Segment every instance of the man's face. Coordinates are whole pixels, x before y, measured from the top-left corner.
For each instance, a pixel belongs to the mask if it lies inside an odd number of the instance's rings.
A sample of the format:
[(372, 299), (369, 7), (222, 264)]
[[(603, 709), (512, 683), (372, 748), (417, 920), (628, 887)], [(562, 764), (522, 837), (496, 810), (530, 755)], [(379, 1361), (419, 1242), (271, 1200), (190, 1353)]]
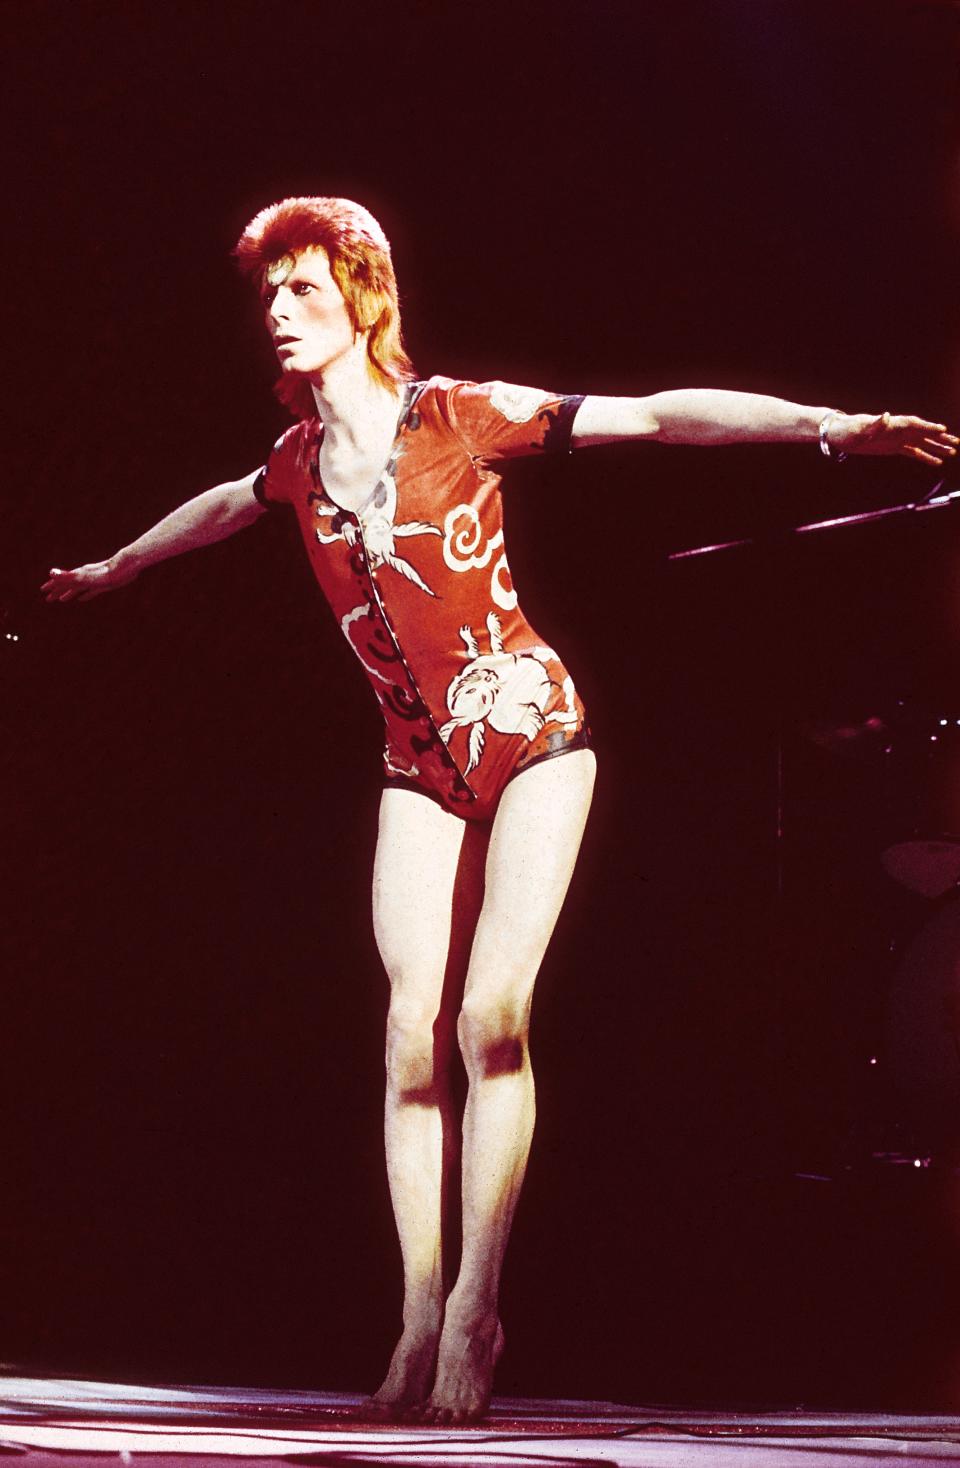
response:
[(347, 353), (354, 343), (355, 333), (343, 296), (331, 273), (327, 251), (317, 246), (295, 256), (286, 256), (268, 266), (265, 272), (261, 292), (266, 321), (282, 370), (320, 377), (330, 364)]

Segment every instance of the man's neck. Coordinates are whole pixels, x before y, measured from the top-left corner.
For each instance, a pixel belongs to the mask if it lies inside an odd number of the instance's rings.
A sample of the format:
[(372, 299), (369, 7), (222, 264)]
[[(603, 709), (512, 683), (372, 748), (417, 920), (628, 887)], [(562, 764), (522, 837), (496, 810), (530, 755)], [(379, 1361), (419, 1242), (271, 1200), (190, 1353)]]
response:
[(359, 338), (353, 349), (324, 370), (321, 380), (311, 379), (311, 387), (327, 442), (355, 446), (368, 442), (371, 434), (394, 422), (399, 410), (399, 392), (375, 381), (368, 368), (365, 339)]

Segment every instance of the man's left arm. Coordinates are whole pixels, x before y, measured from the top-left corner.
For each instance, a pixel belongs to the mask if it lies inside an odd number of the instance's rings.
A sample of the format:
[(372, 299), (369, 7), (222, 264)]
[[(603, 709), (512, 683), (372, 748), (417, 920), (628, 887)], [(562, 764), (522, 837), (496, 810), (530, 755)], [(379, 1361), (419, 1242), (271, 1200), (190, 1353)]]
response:
[(936, 466), (955, 453), (960, 440), (943, 425), (912, 416), (881, 414), (848, 414), (827, 406), (807, 406), (766, 395), (716, 389), (669, 390), (640, 398), (586, 396), (573, 421), (571, 443), (576, 446), (645, 439), (670, 444), (712, 445), (753, 442), (820, 444), (826, 454), (904, 455)]

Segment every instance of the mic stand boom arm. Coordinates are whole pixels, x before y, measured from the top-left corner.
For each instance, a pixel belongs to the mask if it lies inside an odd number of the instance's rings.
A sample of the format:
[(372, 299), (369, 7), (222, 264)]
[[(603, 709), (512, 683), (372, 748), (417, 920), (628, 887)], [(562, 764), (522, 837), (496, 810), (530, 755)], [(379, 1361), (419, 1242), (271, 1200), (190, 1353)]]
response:
[[(799, 535), (874, 522), (906, 513), (917, 513), (945, 507), (960, 499), (960, 489), (941, 493), (946, 480), (941, 478), (921, 500), (845, 516), (832, 518), (793, 527), (785, 533)], [(748, 537), (671, 552), (667, 557), (667, 561), (675, 561), (758, 544), (760, 537)]]

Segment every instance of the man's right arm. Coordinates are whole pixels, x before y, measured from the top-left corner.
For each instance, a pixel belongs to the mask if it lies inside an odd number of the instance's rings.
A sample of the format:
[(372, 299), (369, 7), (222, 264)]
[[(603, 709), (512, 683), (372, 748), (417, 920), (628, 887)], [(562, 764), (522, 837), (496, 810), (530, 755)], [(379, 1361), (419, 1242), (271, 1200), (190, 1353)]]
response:
[(52, 568), (42, 591), (48, 603), (84, 600), (129, 583), (144, 569), (162, 560), (225, 538), (255, 521), (265, 510), (254, 494), (253, 486), (259, 470), (239, 480), (222, 484), (205, 492), (181, 505), (137, 539), (108, 559), (67, 570)]

